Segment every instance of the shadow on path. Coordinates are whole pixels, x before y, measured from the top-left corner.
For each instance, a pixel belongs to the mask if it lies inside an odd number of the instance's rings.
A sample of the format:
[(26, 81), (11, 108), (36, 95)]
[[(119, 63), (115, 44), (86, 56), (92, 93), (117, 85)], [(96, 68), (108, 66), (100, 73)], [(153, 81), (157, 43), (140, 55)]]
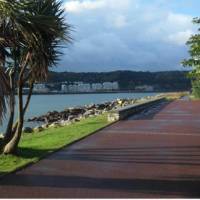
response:
[(47, 158), (50, 160), (64, 160), (68, 161), (72, 160), (79, 161), (100, 162), (113, 163), (126, 163), (149, 164), (161, 164), (184, 165), (194, 165), (200, 166), (200, 146), (161, 146), (163, 147), (157, 146), (148, 146), (150, 147), (116, 148), (106, 148), (100, 149), (102, 148), (80, 149), (75, 149), (69, 153), (65, 151), (60, 152), (52, 157)]
[(195, 177), (195, 180), (192, 181), (193, 177), (187, 177), (188, 180), (161, 180), (131, 179), (95, 178), (91, 177), (73, 176), (56, 176), (50, 175), (52, 176), (36, 175), (27, 175), (15, 174), (15, 179), (13, 178), (10, 180), (8, 179), (0, 184), (3, 186), (13, 186), (34, 187), (46, 187), (71, 189), (76, 188), (110, 190), (108, 189), (124, 191), (130, 193), (141, 192), (145, 194), (161, 194), (159, 195), (168, 194), (180, 194), (186, 197), (199, 197), (200, 193), (199, 189), (200, 181), (199, 177)]
[(167, 106), (173, 101), (167, 100), (164, 101), (158, 104), (152, 106), (147, 109), (145, 109), (145, 110), (134, 115), (129, 117), (130, 118), (124, 120), (152, 120), (154, 117), (156, 115), (166, 108), (166, 106)]

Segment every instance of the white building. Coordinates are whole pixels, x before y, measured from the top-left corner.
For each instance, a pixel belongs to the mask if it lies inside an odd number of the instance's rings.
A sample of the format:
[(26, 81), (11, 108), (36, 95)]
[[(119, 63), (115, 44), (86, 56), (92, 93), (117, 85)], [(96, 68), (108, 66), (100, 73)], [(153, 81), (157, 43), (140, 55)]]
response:
[(69, 91), (68, 86), (69, 85), (63, 84), (61, 86), (61, 92), (68, 92)]
[(88, 83), (79, 83), (77, 86), (78, 93), (79, 92), (91, 92), (91, 85)]
[(136, 85), (135, 90), (140, 91), (150, 92), (154, 91), (154, 87), (150, 85), (140, 85), (142, 86), (137, 86)]
[(91, 85), (91, 89), (94, 91), (100, 91), (104, 88), (103, 87), (102, 83), (92, 83)]
[(50, 91), (49, 90), (46, 86), (46, 84), (45, 84), (39, 83), (41, 84), (34, 84), (33, 92), (41, 93), (45, 93)]
[(112, 89), (114, 90), (118, 90), (119, 89), (119, 85), (118, 82), (113, 82), (112, 85)]
[(78, 85), (76, 84), (71, 84), (69, 85), (68, 86), (68, 91), (73, 93), (78, 92)]
[(103, 89), (106, 90), (118, 90), (119, 88), (118, 82), (104, 82), (103, 85)]
[(103, 84), (101, 83), (91, 83), (93, 84), (79, 82), (75, 82), (72, 84), (62, 84), (61, 87), (61, 91), (63, 92), (67, 92), (65, 93), (69, 92), (73, 93), (80, 92), (90, 92), (94, 91), (111, 90), (118, 90), (119, 88), (118, 82), (104, 82)]

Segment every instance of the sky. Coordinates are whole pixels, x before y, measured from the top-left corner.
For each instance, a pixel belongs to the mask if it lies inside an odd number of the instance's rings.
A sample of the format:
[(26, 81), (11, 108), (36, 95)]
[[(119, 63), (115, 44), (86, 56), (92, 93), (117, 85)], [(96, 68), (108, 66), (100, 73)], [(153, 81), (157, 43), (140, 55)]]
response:
[(188, 49), (185, 44), (189, 37), (197, 31), (197, 27), (191, 22), (193, 18), (199, 16), (200, 0), (65, 0), (63, 4), (66, 14), (66, 21), (73, 26), (73, 32), (71, 32), (73, 39), (73, 44), (67, 46), (63, 51), (60, 63), (56, 69), (58, 71), (89, 72), (96, 72), (122, 70), (147, 71), (184, 70), (180, 63), (183, 59), (188, 57)]

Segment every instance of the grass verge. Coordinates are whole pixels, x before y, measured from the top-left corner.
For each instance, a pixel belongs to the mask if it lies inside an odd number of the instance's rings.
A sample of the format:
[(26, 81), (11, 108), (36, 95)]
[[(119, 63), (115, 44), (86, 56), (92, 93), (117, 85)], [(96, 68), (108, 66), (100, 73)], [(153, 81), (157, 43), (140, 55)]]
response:
[(55, 128), (50, 128), (40, 133), (26, 134), (23, 135), (19, 145), (19, 151), (17, 156), (9, 155), (0, 155), (0, 175), (6, 174), (24, 166), (30, 163), (34, 163), (50, 153), (55, 151), (67, 145), (71, 144), (71, 143), (87, 136), (99, 129), (109, 124), (107, 121), (107, 115), (101, 115), (95, 117), (84, 119), (79, 122), (63, 127)]
[(187, 92), (171, 92), (163, 93), (162, 95), (168, 100), (175, 100), (179, 99), (184, 96), (188, 96), (189, 98), (189, 92), (185, 91)]

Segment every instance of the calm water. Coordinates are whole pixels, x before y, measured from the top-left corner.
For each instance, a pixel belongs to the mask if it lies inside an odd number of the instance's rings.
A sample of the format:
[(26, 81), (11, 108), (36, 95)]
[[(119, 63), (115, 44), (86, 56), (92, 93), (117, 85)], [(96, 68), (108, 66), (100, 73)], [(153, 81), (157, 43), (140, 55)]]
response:
[[(146, 96), (152, 96), (158, 94), (156, 93), (111, 93), (107, 94), (83, 94), (63, 95), (33, 95), (31, 101), (30, 105), (25, 118), (27, 119), (34, 116), (38, 116), (47, 113), (48, 111), (52, 111), (55, 110), (59, 111), (63, 110), (68, 107), (81, 106), (88, 104), (97, 103), (101, 103), (106, 101), (110, 101), (114, 100), (118, 98), (140, 98)], [(5, 129), (6, 123), (6, 119), (5, 119), (3, 124), (0, 128), (0, 132), (1, 132)]]

